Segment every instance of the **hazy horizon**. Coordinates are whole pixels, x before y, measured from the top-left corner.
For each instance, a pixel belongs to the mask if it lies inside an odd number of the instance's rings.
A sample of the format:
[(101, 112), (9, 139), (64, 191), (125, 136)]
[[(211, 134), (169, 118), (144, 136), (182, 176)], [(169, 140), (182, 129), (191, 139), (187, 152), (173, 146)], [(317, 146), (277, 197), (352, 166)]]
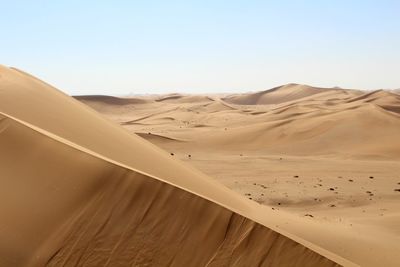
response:
[(197, 2), (177, 1), (148, 1), (141, 3), (87, 1), (83, 3), (76, 1), (60, 3), (45, 1), (40, 4), (28, 1), (3, 3), (4, 14), (0, 19), (3, 30), (3, 40), (0, 45), (2, 64), (24, 70), (72, 95), (100, 94), (111, 95), (180, 93), (196, 94), (201, 93), (232, 93), (264, 90), (288, 83), (296, 83), (322, 87), (339, 87), (369, 90), (400, 88), (400, 76), (397, 72), (400, 67), (400, 36), (399, 1), (341, 1), (328, 2), (316, 1), (281, 1), (277, 2), (251, 1), (207, 1)]
[(170, 91), (166, 90), (163, 92), (158, 93), (149, 91), (142, 93), (137, 93), (133, 92), (122, 94), (101, 94), (97, 93), (89, 94), (70, 94), (74, 96), (99, 95), (121, 97), (128, 97), (142, 96), (144, 97), (149, 96), (153, 96), (178, 95), (208, 95), (210, 96), (215, 95), (224, 96), (236, 94), (258, 93), (258, 92), (271, 90), (279, 87), (291, 84), (302, 85), (319, 88), (326, 89), (331, 89), (354, 90), (359, 90), (367, 92), (371, 92), (379, 90), (392, 91), (397, 93), (400, 88), (375, 88), (371, 89), (349, 88), (345, 88), (336, 86), (332, 87), (320, 87), (308, 84), (288, 83), (290, 84), (283, 84), (269, 88), (267, 88), (256, 90), (244, 90), (228, 91), (224, 91), (212, 90), (214, 91), (198, 90), (197, 92), (179, 91)]

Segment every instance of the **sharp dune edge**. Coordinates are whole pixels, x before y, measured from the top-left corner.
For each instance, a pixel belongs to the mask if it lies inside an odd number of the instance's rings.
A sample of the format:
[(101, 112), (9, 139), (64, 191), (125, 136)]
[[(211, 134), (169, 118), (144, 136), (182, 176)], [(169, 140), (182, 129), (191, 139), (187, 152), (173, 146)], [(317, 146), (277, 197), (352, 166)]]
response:
[(0, 266), (340, 266), (355, 266), (353, 263), (293, 235), (279, 230), (268, 224), (268, 215), (256, 204), (244, 199), (213, 180), (176, 160), (163, 151), (102, 118), (93, 111), (41, 81), (18, 70), (0, 67), (0, 142), (1, 196), (0, 213), (2, 217), (0, 224)]

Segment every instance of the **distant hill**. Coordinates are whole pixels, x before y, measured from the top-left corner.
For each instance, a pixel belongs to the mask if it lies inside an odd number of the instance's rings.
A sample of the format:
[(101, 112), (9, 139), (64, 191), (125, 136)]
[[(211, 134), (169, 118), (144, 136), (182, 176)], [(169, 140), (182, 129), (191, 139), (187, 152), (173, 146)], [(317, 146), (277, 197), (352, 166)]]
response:
[(260, 92), (243, 94), (234, 95), (223, 98), (227, 103), (243, 105), (257, 105), (274, 104), (278, 104), (303, 98), (322, 93), (337, 91), (335, 92), (341, 91), (345, 93), (348, 92), (353, 92), (356, 90), (350, 90), (334, 88), (326, 88), (314, 87), (306, 85), (294, 84), (287, 84), (263, 91)]

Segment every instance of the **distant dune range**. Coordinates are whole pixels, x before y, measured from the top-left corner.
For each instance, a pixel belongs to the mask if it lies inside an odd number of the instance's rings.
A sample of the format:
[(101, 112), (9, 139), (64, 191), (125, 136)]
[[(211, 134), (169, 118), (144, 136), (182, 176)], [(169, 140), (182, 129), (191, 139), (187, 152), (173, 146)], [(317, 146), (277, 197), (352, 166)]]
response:
[[(152, 124), (155, 133), (160, 135), (167, 134), (169, 138), (190, 140), (194, 146), (205, 147), (210, 150), (217, 149), (244, 151), (249, 150), (280, 154), (303, 155), (317, 154), (322, 155), (344, 155), (361, 158), (400, 158), (400, 142), (393, 142), (400, 131), (400, 95), (390, 92), (381, 90), (365, 93), (361, 91), (335, 88), (319, 88), (294, 84), (289, 84), (261, 92), (228, 96), (221, 99), (203, 96), (190, 96), (176, 95), (143, 100), (144, 104), (137, 102), (133, 110), (126, 106), (122, 112), (119, 107), (99, 106), (95, 103), (104, 102), (101, 97), (86, 98), (82, 96), (76, 97), (105, 115), (109, 112), (110, 118), (120, 123), (141, 125), (146, 127), (136, 127), (135, 131), (140, 132), (142, 128), (148, 130)], [(198, 135), (186, 135), (185, 128), (197, 128), (202, 133)], [(131, 120), (122, 121), (124, 116), (128, 116)], [(130, 101), (121, 97), (119, 101)]]
[(170, 156), (184, 161), (201, 170), (233, 190), (266, 208), (263, 212), (275, 226), (363, 266), (397, 266), (400, 261), (400, 147), (400, 95), (394, 90), (367, 91), (336, 88), (321, 88), (296, 84), (289, 84), (260, 92), (226, 95), (187, 95), (173, 94), (162, 96), (134, 96), (146, 102), (124, 105), (107, 104), (94, 97), (82, 101), (109, 119), (118, 123), (131, 133), (136, 134), (169, 152)]
[[(141, 138), (104, 119), (91, 109), (43, 82), (19, 70), (0, 67), (0, 144), (1, 194), (0, 215), (0, 266), (326, 266), (356, 266), (339, 256), (277, 227), (276, 222), (280, 217), (272, 210), (248, 200)], [(122, 109), (128, 105), (147, 105), (147, 101), (128, 100), (102, 96), (80, 97), (80, 101), (115, 105)], [(160, 120), (168, 120), (166, 116), (160, 114)]]
[(246, 105), (256, 105), (275, 104), (279, 104), (285, 102), (292, 101), (312, 96), (318, 94), (330, 94), (332, 93), (340, 95), (348, 95), (360, 93), (359, 91), (351, 90), (344, 90), (337, 88), (321, 88), (303, 85), (295, 84), (288, 84), (282, 86), (276, 87), (268, 90), (255, 93), (243, 94), (235, 95), (223, 98), (226, 102), (235, 104)]

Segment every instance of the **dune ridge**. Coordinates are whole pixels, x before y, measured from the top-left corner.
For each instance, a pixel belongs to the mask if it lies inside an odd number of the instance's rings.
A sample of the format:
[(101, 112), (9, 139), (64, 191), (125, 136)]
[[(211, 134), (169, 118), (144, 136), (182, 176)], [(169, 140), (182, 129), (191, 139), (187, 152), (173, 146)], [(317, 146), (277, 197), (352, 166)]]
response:
[[(94, 158), (87, 153), (83, 154), (62, 145), (39, 134), (9, 118), (3, 117), (3, 122), (8, 124), (4, 135), (20, 145), (12, 154), (2, 158), (2, 170), (9, 174), (25, 179), (24, 187), (35, 185), (40, 190), (39, 176), (33, 169), (41, 169), (40, 175), (53, 180), (46, 181), (64, 195), (55, 201), (54, 197), (43, 196), (38, 199), (35, 193), (25, 199), (30, 205), (23, 207), (25, 219), (31, 221), (32, 214), (26, 208), (40, 206), (40, 227), (34, 223), (28, 226), (21, 223), (16, 227), (22, 236), (36, 235), (26, 244), (17, 243), (18, 259), (11, 259), (7, 262), (8, 255), (3, 255), (4, 265), (11, 264), (34, 266), (57, 266), (61, 264), (69, 266), (83, 265), (88, 266), (108, 265), (112, 266), (132, 264), (139, 265), (150, 264), (160, 266), (168, 265), (177, 266), (219, 266), (226, 263), (225, 257), (232, 254), (237, 255), (229, 258), (231, 265), (239, 265), (295, 266), (305, 261), (310, 266), (338, 266), (327, 259), (316, 256), (314, 252), (279, 234), (200, 197), (195, 197), (190, 193), (146, 176)], [(22, 145), (32, 143), (42, 148), (46, 143), (46, 152), (37, 157), (25, 169), (16, 170), (6, 166), (11, 163), (8, 158), (29, 154), (29, 147)], [(54, 174), (63, 168), (60, 164), (67, 164), (70, 172), (63, 172), (61, 179)], [(82, 207), (70, 209), (77, 198), (90, 199), (77, 205)], [(175, 214), (171, 214), (172, 210), (166, 210), (166, 202), (174, 203)], [(201, 251), (196, 247), (202, 243), (207, 243), (207, 249)], [(56, 211), (65, 216), (64, 220), (51, 215)], [(261, 244), (271, 244), (260, 252), (257, 247)], [(82, 176), (75, 173), (85, 172), (85, 181), (78, 182)], [(38, 246), (39, 250), (29, 257), (29, 251)], [(10, 140), (2, 136), (3, 149)], [(70, 160), (76, 157), (88, 163), (80, 167), (80, 160)], [(0, 247), (13, 249), (7, 242)], [(73, 181), (65, 181), (67, 176), (73, 176)], [(33, 243), (38, 237), (43, 238), (40, 243)], [(65, 190), (67, 185), (71, 186), (76, 190)], [(60, 158), (53, 157), (56, 153), (64, 155)], [(53, 169), (49, 170), (46, 165), (52, 163)], [(13, 137), (19, 135), (25, 136), (20, 139)], [(3, 206), (3, 215), (8, 215)], [(251, 244), (255, 248), (247, 247), (247, 243)], [(69, 158), (69, 162), (64, 161), (65, 156)], [(1, 240), (13, 239), (8, 236)], [(78, 191), (75, 183), (80, 184)], [(113, 178), (105, 177), (107, 173)], [(186, 234), (180, 233), (184, 228)], [(22, 251), (24, 246), (28, 251)], [(294, 256), (297, 262), (292, 262)], [(283, 251), (278, 248), (285, 247)], [(184, 236), (189, 235), (190, 239)]]
[[(257, 265), (264, 266), (336, 266), (340, 265), (353, 266), (350, 262), (302, 239), (266, 226), (268, 217), (258, 215), (256, 205), (245, 200), (213, 180), (174, 159), (167, 153), (100, 117), (93, 111), (44, 83), (21, 72), (1, 67), (0, 91), (1, 133), (1, 168), (5, 174), (0, 180), (8, 187), (2, 187), (4, 204), (0, 206), (5, 219), (2, 224), (8, 231), (2, 233), (0, 249), (1, 265), (38, 266), (80, 265), (91, 266), (119, 266), (133, 265), (183, 266)], [(20, 159), (23, 167), (15, 163), (15, 159)], [(24, 195), (24, 201), (15, 198)]]
[(92, 102), (97, 102), (114, 105), (121, 105), (138, 104), (142, 104), (147, 103), (150, 101), (140, 98), (131, 98), (133, 97), (127, 98), (122, 98), (113, 96), (99, 95), (81, 95), (77, 96), (72, 96), (76, 99), (83, 102), (88, 101)]
[(246, 94), (240, 94), (227, 97), (223, 98), (223, 100), (229, 103), (243, 105), (257, 105), (274, 104), (278, 104), (290, 101), (298, 100), (307, 97), (313, 96), (317, 94), (335, 92), (349, 92), (349, 90), (346, 91), (342, 89), (332, 88), (323, 88), (297, 84), (289, 84), (280, 86), (267, 90), (259, 92)]

